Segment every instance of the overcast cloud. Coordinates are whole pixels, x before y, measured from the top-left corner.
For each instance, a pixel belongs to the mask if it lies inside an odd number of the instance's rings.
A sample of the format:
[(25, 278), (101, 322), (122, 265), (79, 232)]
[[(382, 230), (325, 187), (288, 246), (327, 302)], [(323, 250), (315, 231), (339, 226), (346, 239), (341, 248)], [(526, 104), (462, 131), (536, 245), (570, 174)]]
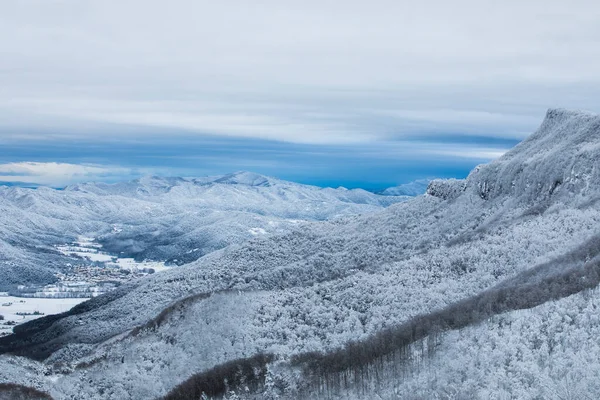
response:
[(86, 123), (111, 123), (180, 128), (192, 132), (304, 142), (355, 142), (425, 131), (461, 130), (467, 133), (522, 136), (536, 126), (545, 109), (554, 105), (597, 109), (599, 100), (594, 90), (574, 91), (574, 87), (600, 88), (600, 5), (594, 1), (388, 1), (191, 1), (20, 0), (0, 2), (1, 104), (5, 129), (36, 125), (49, 130)]
[(131, 173), (128, 169), (117, 167), (113, 167), (90, 165), (83, 165), (51, 162), (47, 163), (33, 162), (22, 162), (20, 163), (14, 163), (0, 164), (0, 182), (13, 184), (26, 183), (62, 187), (77, 182), (109, 179)]
[[(444, 135), (521, 139), (538, 126), (548, 106), (600, 110), (600, 6), (597, 1), (515, 0), (344, 1), (308, 0), (297, 1), (97, 0), (0, 0), (0, 142), (73, 138), (91, 140), (125, 139), (148, 140), (157, 137), (190, 137), (210, 135), (231, 138), (247, 138), (322, 145), (373, 143), (435, 134), (442, 145)], [(482, 151), (489, 155), (499, 153), (484, 143)]]

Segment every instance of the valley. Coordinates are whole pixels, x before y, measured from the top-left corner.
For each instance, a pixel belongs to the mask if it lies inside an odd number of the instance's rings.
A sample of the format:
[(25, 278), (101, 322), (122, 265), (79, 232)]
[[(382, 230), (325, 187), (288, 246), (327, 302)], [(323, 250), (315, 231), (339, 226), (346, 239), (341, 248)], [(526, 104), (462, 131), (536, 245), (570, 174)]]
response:
[(0, 400), (600, 400), (600, 20), (599, 0), (315, 1), (0, 0)]
[(72, 259), (61, 272), (56, 274), (57, 282), (52, 284), (37, 286), (18, 285), (9, 292), (0, 293), (0, 314), (3, 318), (0, 322), (0, 336), (11, 334), (13, 327), (47, 315), (59, 314), (68, 311), (76, 305), (90, 298), (98, 296), (111, 291), (121, 285), (134, 279), (139, 279), (151, 274), (168, 269), (163, 262), (136, 261), (132, 258), (122, 258), (110, 255), (102, 250), (102, 245), (95, 242), (94, 238), (80, 237), (76, 242), (66, 245), (55, 245), (56, 249), (63, 254)]
[[(352, 214), (346, 209), (327, 218), (302, 219), (281, 197), (271, 216), (248, 216), (249, 201), (237, 202), (237, 210), (218, 211), (219, 221), (237, 221), (239, 237), (189, 262), (180, 263), (184, 255), (199, 248), (196, 213), (178, 220), (175, 236), (171, 216), (161, 230), (157, 211), (140, 226), (111, 221), (100, 234), (87, 234), (53, 244), (54, 254), (89, 265), (76, 273), (90, 284), (110, 281), (107, 270), (125, 275), (117, 286), (61, 314), (45, 315), (14, 327), (14, 333), (0, 338), (0, 381), (40, 390), (57, 399), (158, 399), (237, 398), (360, 399), (374, 395), (383, 398), (486, 398), (498, 393), (507, 398), (562, 399), (566, 393), (596, 392), (600, 350), (593, 338), (597, 328), (596, 310), (600, 277), (600, 171), (596, 165), (600, 155), (600, 117), (594, 114), (551, 108), (537, 131), (499, 159), (475, 168), (466, 179), (431, 180), (424, 195), (402, 199), (375, 210)], [(225, 194), (234, 189), (269, 197), (282, 186), (254, 177), (241, 184), (230, 177), (216, 186)], [(178, 185), (153, 182), (154, 191), (168, 193), (180, 189)], [(338, 198), (331, 203), (318, 202), (319, 207), (336, 211)], [(137, 199), (147, 197), (149, 191), (128, 190)], [(116, 189), (93, 186), (86, 191), (110, 192)], [(147, 259), (162, 259), (155, 272)], [(207, 184), (184, 182), (186, 190)], [(390, 202), (388, 198), (369, 197), (369, 201)], [(294, 209), (306, 211), (306, 206), (292, 202)], [(218, 232), (224, 238), (226, 230), (221, 222)]]
[[(183, 265), (228, 244), (294, 229), (311, 220), (337, 217), (372, 211), (383, 206), (406, 200), (406, 196), (380, 196), (364, 191), (324, 189), (286, 182), (245, 172), (193, 180), (149, 177), (138, 181), (113, 185), (82, 184), (61, 191), (45, 189), (0, 188), (0, 206), (18, 215), (27, 210), (26, 223), (17, 225), (17, 219), (5, 219), (4, 230), (0, 227), (0, 244), (16, 252), (5, 250), (6, 259), (0, 259), (0, 276), (15, 268), (22, 274), (24, 268), (30, 266), (33, 278), (2, 287), (6, 292), (0, 312), (3, 317), (1, 336), (12, 334), (13, 327), (41, 317), (65, 312), (81, 302), (110, 292), (125, 284)], [(192, 218), (199, 226), (175, 233), (171, 225), (177, 225), (183, 216)], [(98, 237), (71, 234), (91, 228), (98, 233)], [(41, 279), (37, 277), (45, 269), (37, 266), (51, 264)], [(289, 197), (298, 197), (293, 203), (288, 203)], [(149, 261), (147, 256), (163, 261)], [(119, 216), (105, 217), (117, 212)], [(160, 244), (163, 250), (155, 252)], [(28, 225), (37, 228), (29, 231)], [(147, 230), (154, 230), (148, 237)]]

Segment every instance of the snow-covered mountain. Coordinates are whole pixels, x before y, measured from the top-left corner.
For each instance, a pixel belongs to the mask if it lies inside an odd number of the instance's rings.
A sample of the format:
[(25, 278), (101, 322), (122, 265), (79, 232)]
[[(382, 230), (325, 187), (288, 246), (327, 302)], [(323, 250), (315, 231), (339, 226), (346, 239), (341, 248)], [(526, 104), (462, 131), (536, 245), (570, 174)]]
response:
[(397, 186), (388, 188), (382, 191), (380, 194), (391, 196), (416, 196), (424, 194), (426, 191), (431, 179), (419, 179), (414, 181)]
[(552, 109), (536, 132), (496, 161), (477, 167), (466, 180), (431, 181), (426, 194), (373, 213), (305, 224), (299, 229), (254, 239), (217, 250), (189, 264), (141, 280), (77, 306), (66, 314), (35, 320), (16, 329), (14, 335), (0, 339), (0, 351), (29, 357), (0, 356), (0, 382), (10, 382), (46, 391), (57, 399), (79, 398), (100, 399), (147, 398), (196, 399), (202, 396), (236, 398), (406, 398), (509, 398), (532, 399), (596, 398), (599, 394), (600, 348), (597, 341), (600, 270), (600, 117), (592, 114)]
[(239, 172), (229, 175), (196, 179), (147, 177), (133, 181), (114, 184), (94, 183), (78, 184), (59, 190), (42, 187), (35, 189), (0, 186), (0, 290), (14, 284), (47, 283), (54, 281), (54, 273), (73, 261), (56, 251), (53, 246), (73, 242), (80, 236), (94, 237), (108, 253), (129, 257), (165, 261), (172, 264), (184, 264), (195, 260), (205, 254), (233, 243), (239, 243), (254, 236), (285, 232), (295, 228), (304, 221), (324, 220), (349, 215), (372, 212), (407, 199), (401, 196), (390, 198), (361, 190), (321, 188), (288, 182), (247, 172)]

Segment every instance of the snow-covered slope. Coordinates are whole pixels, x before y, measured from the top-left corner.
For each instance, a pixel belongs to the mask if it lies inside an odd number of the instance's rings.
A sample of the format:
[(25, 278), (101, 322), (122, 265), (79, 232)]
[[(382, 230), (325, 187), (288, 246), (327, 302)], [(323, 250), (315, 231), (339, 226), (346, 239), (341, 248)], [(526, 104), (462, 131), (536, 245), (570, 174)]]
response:
[(325, 220), (342, 216), (375, 211), (407, 198), (379, 196), (363, 190), (330, 189), (297, 184), (246, 172), (241, 172), (223, 176), (193, 179), (145, 177), (135, 181), (114, 184), (92, 183), (73, 185), (61, 191), (47, 188), (29, 189), (0, 186), (0, 290), (12, 284), (45, 283), (53, 280), (53, 273), (73, 260), (66, 259), (51, 246), (73, 242), (80, 236), (95, 237), (107, 252), (123, 256), (164, 261), (176, 264), (188, 263), (214, 250), (260, 235), (285, 232), (296, 228), (301, 221)]
[(420, 179), (408, 183), (393, 187), (387, 188), (380, 193), (384, 195), (395, 196), (416, 196), (421, 195), (425, 193), (431, 179)]
[[(42, 360), (37, 362), (6, 355), (0, 357), (0, 379), (48, 391), (56, 398), (199, 398), (201, 393), (252, 398), (485, 398), (565, 398), (565, 390), (574, 398), (596, 398), (599, 350), (595, 336), (598, 319), (594, 316), (600, 279), (600, 177), (597, 166), (600, 155), (600, 116), (577, 112), (550, 109), (539, 130), (500, 159), (475, 169), (466, 180), (431, 181), (427, 194), (371, 214), (306, 224), (297, 230), (226, 247), (185, 266), (162, 273), (82, 304), (64, 316), (41, 319), (22, 326), (15, 335), (0, 340), (0, 349)], [(575, 335), (577, 339), (565, 337), (562, 331)]]

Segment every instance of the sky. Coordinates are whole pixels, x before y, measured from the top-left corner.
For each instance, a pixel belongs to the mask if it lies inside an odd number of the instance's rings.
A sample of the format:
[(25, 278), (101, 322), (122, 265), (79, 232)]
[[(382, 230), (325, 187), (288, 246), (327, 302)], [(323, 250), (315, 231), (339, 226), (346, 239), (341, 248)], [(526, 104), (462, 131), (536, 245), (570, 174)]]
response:
[(356, 187), (376, 190), (422, 178), (466, 176), (475, 165), (495, 159), (537, 129), (550, 106), (600, 111), (600, 3), (586, 0), (560, 1), (419, 0), (257, 1), (153, 0), (0, 0), (0, 182), (61, 186), (80, 181), (116, 181), (145, 175), (204, 176), (247, 170), (314, 185)]

